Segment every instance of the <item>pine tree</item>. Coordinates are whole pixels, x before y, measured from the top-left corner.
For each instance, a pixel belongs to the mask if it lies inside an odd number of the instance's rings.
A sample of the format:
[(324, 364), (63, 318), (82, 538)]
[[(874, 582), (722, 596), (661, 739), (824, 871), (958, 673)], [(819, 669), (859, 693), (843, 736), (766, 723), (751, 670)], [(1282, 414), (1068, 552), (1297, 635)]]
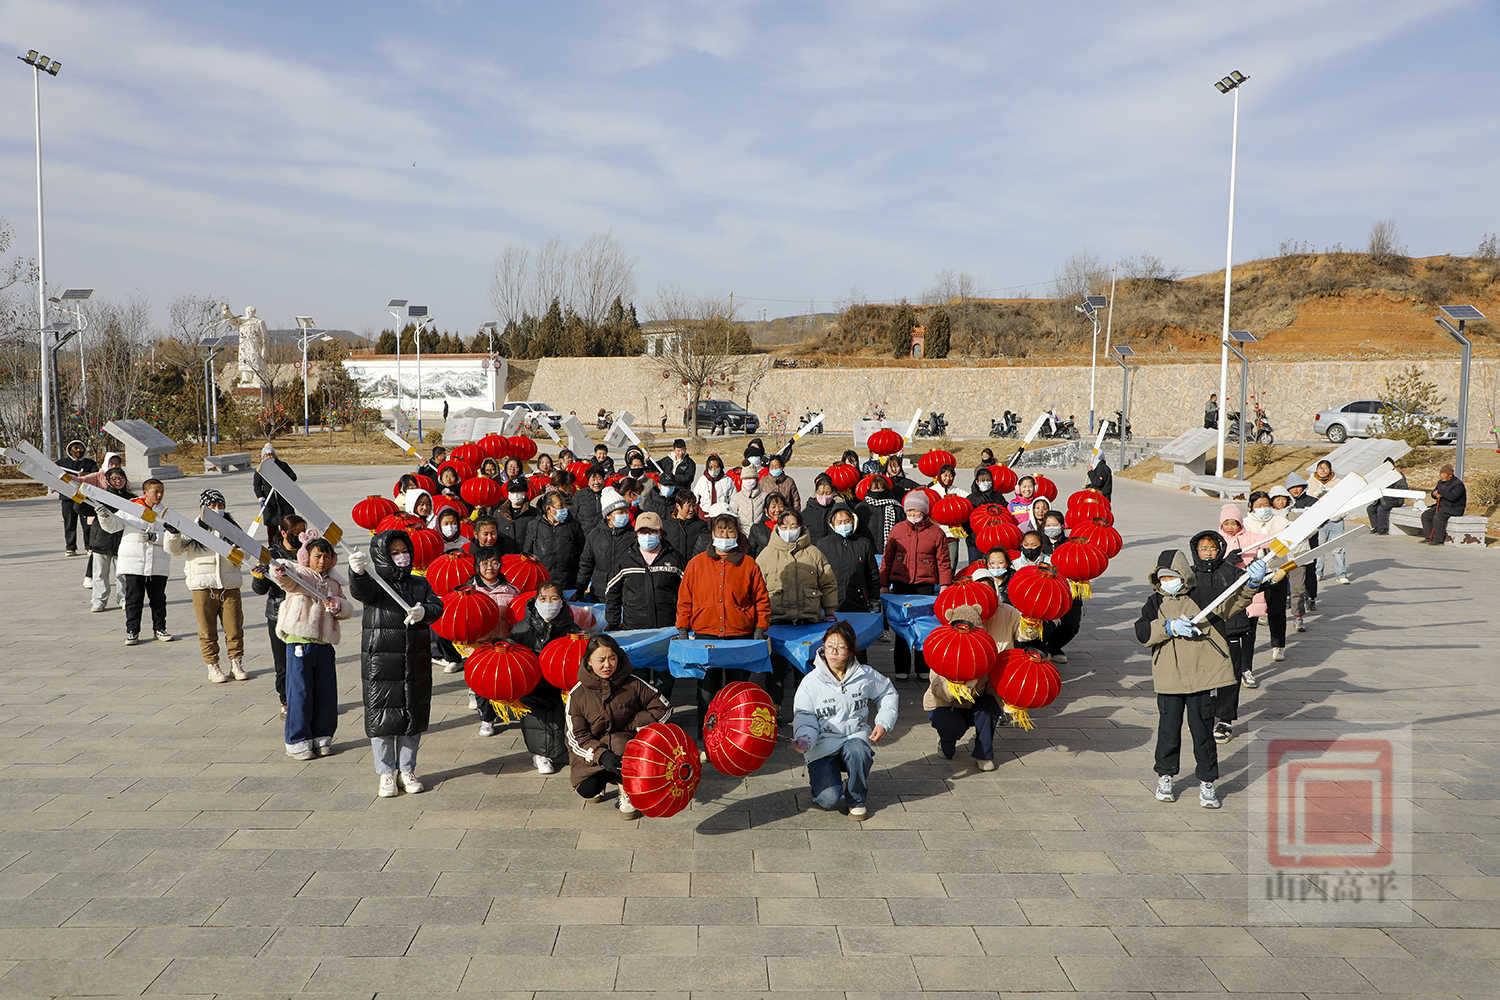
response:
[(909, 304), (904, 299), (891, 322), (889, 343), (894, 358), (910, 357), (912, 346), (912, 332), (917, 325), (915, 315)]
[(561, 348), (565, 324), (559, 299), (554, 297), (540, 322), (537, 336), (535, 357), (557, 357)]
[(946, 358), (951, 351), (952, 321), (945, 309), (939, 307), (932, 312), (927, 320), (924, 352), (926, 357), (937, 359)]
[(397, 341), (394, 331), (387, 330), (383, 330), (376, 342), (375, 349), (375, 354), (395, 354)]

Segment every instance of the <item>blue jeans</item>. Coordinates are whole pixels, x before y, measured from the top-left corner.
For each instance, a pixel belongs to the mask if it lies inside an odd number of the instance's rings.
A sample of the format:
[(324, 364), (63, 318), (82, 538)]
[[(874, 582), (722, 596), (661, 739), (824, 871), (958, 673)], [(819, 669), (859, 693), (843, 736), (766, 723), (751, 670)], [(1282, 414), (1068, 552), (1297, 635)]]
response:
[[(806, 763), (814, 802), (821, 808), (828, 810), (836, 808), (841, 797), (847, 794), (851, 806), (865, 805), (868, 788), (868, 778), (875, 750), (864, 740), (854, 737), (844, 741), (838, 750), (832, 754)], [(847, 783), (842, 776), (845, 772), (848, 776)]]
[(402, 773), (415, 774), (416, 761), (420, 740), (420, 734), (391, 737), (371, 737), (371, 744), (375, 767), (377, 774), (391, 773), (399, 769)]
[(975, 731), (973, 757), (977, 760), (993, 760), (993, 740), (997, 721), (1001, 708), (992, 695), (986, 694), (977, 698), (972, 707), (950, 706), (939, 707), (928, 712), (929, 720), (938, 734), (940, 747), (945, 756), (952, 757), (957, 742), (972, 726)]
[(285, 674), (286, 678), (287, 712), (285, 723), (285, 748), (289, 755), (332, 744), (337, 724), (338, 701), (334, 646), (322, 643), (286, 644)]
[[(1336, 577), (1344, 576), (1347, 572), (1346, 553), (1343, 547), (1332, 549), (1331, 558), (1333, 570), (1331, 574), (1325, 574), (1325, 559), (1321, 556), (1316, 558), (1316, 572), (1319, 579), (1324, 579), (1330, 575)], [(1317, 544), (1322, 545), (1342, 535), (1345, 529), (1343, 521), (1328, 522), (1320, 528), (1317, 535)]]

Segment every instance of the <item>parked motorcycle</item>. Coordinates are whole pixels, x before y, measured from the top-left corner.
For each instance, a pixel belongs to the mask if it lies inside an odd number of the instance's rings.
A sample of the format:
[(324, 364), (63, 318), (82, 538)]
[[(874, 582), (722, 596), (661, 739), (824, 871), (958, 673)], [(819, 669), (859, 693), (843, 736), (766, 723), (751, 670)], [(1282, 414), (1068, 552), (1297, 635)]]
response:
[(1052, 419), (1044, 420), (1039, 433), (1039, 437), (1053, 439), (1077, 439), (1081, 436), (1073, 415), (1064, 420), (1053, 415)]
[(926, 415), (918, 424), (916, 433), (918, 437), (940, 437), (946, 434), (948, 425), (944, 413), (934, 412)]
[(598, 412), (596, 419), (596, 425), (597, 429), (604, 430), (608, 429), (613, 422), (614, 417), (612, 412), (601, 408)]
[[(1253, 440), (1262, 444), (1274, 444), (1274, 431), (1263, 408), (1257, 404), (1255, 408), (1255, 422), (1246, 441)], [(1240, 412), (1227, 413), (1226, 440), (1238, 441), (1240, 437)]]
[[(807, 411), (802, 418), (801, 425), (805, 426), (818, 415), (818, 411)], [(820, 435), (824, 433), (824, 426), (821, 422), (806, 433), (809, 435)]]
[(1122, 412), (1116, 409), (1114, 418), (1105, 420), (1104, 438), (1118, 440), (1120, 436), (1120, 428), (1123, 421), (1124, 428), (1124, 438), (1128, 443), (1133, 437), (1130, 423), (1123, 420)]
[(1012, 411), (1006, 410), (1002, 418), (998, 420), (992, 419), (989, 435), (993, 437), (1004, 438), (1014, 438), (1018, 436), (1019, 430), (1019, 416)]

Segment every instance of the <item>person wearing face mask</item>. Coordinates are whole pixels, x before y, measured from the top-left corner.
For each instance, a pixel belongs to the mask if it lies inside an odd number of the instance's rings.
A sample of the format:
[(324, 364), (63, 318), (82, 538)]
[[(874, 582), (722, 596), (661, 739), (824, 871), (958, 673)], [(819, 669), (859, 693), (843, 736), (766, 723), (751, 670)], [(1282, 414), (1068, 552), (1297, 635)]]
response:
[[(968, 525), (964, 524), (955, 526), (939, 526), (948, 541), (950, 563), (955, 566), (968, 562)], [(956, 486), (956, 469), (950, 464), (944, 464), (929, 487), (941, 497), (953, 495), (967, 498), (968, 493)]]
[[(431, 635), (431, 655), (433, 664), (447, 674), (458, 673), (463, 669), (463, 656), (452, 641), (433, 631)], [(445, 506), (435, 518), (435, 528), (443, 539), (444, 553), (463, 550), (467, 541), (460, 533), (460, 522), (458, 512)]]
[(672, 500), (678, 490), (678, 484), (674, 473), (659, 474), (654, 480), (649, 474), (639, 480), (643, 485), (643, 492), (640, 502), (640, 511), (653, 513), (663, 520), (669, 516)]
[[(1298, 631), (1306, 631), (1302, 624), (1304, 612), (1315, 612), (1318, 587), (1318, 559), (1302, 567), (1300, 587), (1294, 583), (1292, 588), (1293, 610), (1297, 618)], [(1308, 488), (1307, 480), (1294, 472), (1287, 475), (1284, 485), (1291, 499), (1288, 517), (1294, 520), (1300, 510), (1310, 507), (1316, 502), (1316, 496)]]
[(730, 512), (735, 515), (740, 524), (742, 534), (747, 534), (754, 525), (761, 519), (767, 495), (762, 486), (759, 467), (748, 462), (742, 467), (739, 484), (730, 502)]
[[(1046, 516), (1050, 509), (1050, 504), (1045, 498), (1037, 497), (1032, 500), (1028, 512), (1028, 516), (1026, 521), (1020, 525), (1023, 531), (1033, 531), (1042, 532)], [(1048, 543), (1045, 547), (1049, 555), (1052, 547)]]
[(808, 501), (802, 512), (802, 520), (814, 542), (822, 538), (828, 531), (828, 521), (833, 505), (839, 498), (832, 481), (827, 473), (821, 473), (815, 479), (814, 494)]
[[(933, 594), (950, 585), (954, 578), (945, 535), (928, 517), (930, 502), (925, 492), (914, 490), (903, 499), (905, 519), (894, 526), (888, 538), (880, 570), (881, 593), (912, 594)], [(928, 673), (920, 651), (914, 652), (906, 641), (897, 633), (894, 654), (894, 676), (899, 682), (910, 679), (914, 663), (917, 679), (926, 680)]]
[[(92, 507), (88, 507), (84, 528), (84, 542), (90, 557), (90, 564), (88, 581), (91, 592), (90, 610), (94, 613), (101, 613), (108, 609), (111, 595), (115, 591), (116, 563), (122, 532), (106, 530)], [(106, 456), (106, 471), (93, 474), (101, 480), (97, 485), (108, 492), (125, 500), (133, 499), (123, 466), (110, 466), (108, 462), (119, 457), (112, 453)]]
[[(765, 638), (770, 622), (770, 601), (765, 580), (755, 559), (747, 555), (736, 517), (731, 514), (722, 514), (712, 519), (712, 546), (687, 562), (679, 592), (676, 617), (679, 638), (726, 639)], [(700, 735), (709, 700), (729, 681), (751, 679), (749, 671), (710, 667), (697, 686), (697, 722)]]
[(803, 508), (803, 500), (796, 482), (787, 470), (785, 456), (779, 453), (771, 456), (767, 461), (768, 474), (762, 482), (762, 487), (765, 491), (768, 499), (772, 495), (779, 495), (785, 502), (786, 509), (799, 510)]
[[(765, 580), (770, 604), (770, 620), (772, 625), (804, 625), (822, 621), (832, 621), (839, 604), (839, 586), (831, 564), (803, 529), (801, 517), (796, 511), (783, 512), (766, 547), (756, 559)], [(779, 712), (785, 690), (785, 678), (791, 667), (790, 662), (779, 656), (772, 656), (772, 678), (766, 687)]]
[[(1347, 572), (1346, 550), (1341, 547), (1332, 550), (1331, 556), (1326, 562), (1323, 556), (1316, 557), (1315, 566), (1316, 578), (1321, 581), (1332, 577), (1334, 583), (1348, 585), (1350, 581)], [(1316, 464), (1312, 481), (1308, 485), (1307, 493), (1316, 500), (1337, 482), (1331, 463), (1325, 458)], [(1319, 530), (1317, 536), (1317, 545), (1323, 546), (1344, 534), (1344, 516), (1325, 522)]]
[[(663, 521), (654, 513), (644, 512), (637, 517), (634, 529), (636, 544), (622, 549), (616, 569), (607, 586), (605, 620), (607, 630), (623, 630), (675, 627), (678, 598), (686, 561), (671, 545), (663, 541)], [(645, 671), (643, 677), (670, 699), (675, 680), (666, 669)]]
[(465, 546), (468, 540), (462, 536), (462, 521), (459, 512), (450, 507), (446, 507), (435, 517), (435, 527), (443, 540), (443, 552), (462, 550)]
[[(403, 530), (387, 530), (372, 537), (368, 553), (355, 550), (350, 557), (350, 595), (362, 604), (361, 679), (366, 737), (370, 738), (380, 798), (398, 795), (398, 774), (401, 789), (412, 795), (426, 790), (415, 771), (421, 734), (428, 729), (431, 713), (432, 679), (429, 625), (442, 615), (443, 605), (423, 577), (412, 575), (412, 550), (409, 536)], [(370, 577), (377, 573), (412, 610), (407, 611)]]
[(340, 622), (352, 616), (350, 605), (343, 595), (343, 580), (333, 571), (338, 559), (332, 545), (315, 531), (303, 531), (296, 560), (270, 562), (269, 571), (286, 595), (279, 612), (277, 628), (287, 648), (288, 712), (284, 729), (284, 750), (289, 757), (303, 761), (332, 755), (338, 712), (338, 697), (334, 648), (340, 640)]
[[(542, 678), (531, 693), (521, 699), (522, 705), (531, 711), (520, 719), (523, 739), (539, 774), (555, 774), (567, 759), (566, 726), (566, 709), (562, 691)], [(578, 614), (564, 602), (562, 589), (549, 580), (538, 586), (535, 596), (529, 600), (521, 621), (511, 632), (510, 639), (538, 653), (550, 642), (559, 637), (583, 632)]]
[(829, 518), (830, 531), (815, 543), (832, 568), (838, 591), (837, 610), (845, 612), (871, 612), (879, 609), (879, 573), (870, 539), (858, 531), (858, 517), (846, 502), (838, 501), (832, 507)]
[[(1263, 607), (1263, 616), (1267, 624), (1272, 646), (1272, 662), (1285, 660), (1287, 613), (1291, 580), (1297, 573), (1282, 573), (1278, 571), (1269, 578), (1263, 586), (1259, 602)], [(1274, 508), (1271, 495), (1257, 490), (1250, 495), (1250, 509), (1244, 529), (1245, 536), (1257, 539), (1263, 543), (1274, 537), (1288, 526), (1288, 521)], [(1258, 686), (1253, 673), (1242, 677), (1242, 683), (1249, 687)], [(1262, 555), (1266, 549), (1257, 544), (1255, 553), (1246, 553), (1252, 557)], [(1252, 604), (1252, 616), (1256, 613)]]
[(854, 508), (858, 529), (870, 540), (873, 552), (877, 554), (883, 553), (890, 531), (905, 517), (900, 498), (892, 491), (888, 480), (883, 474), (873, 475), (864, 498)]
[(1218, 809), (1221, 805), (1215, 786), (1219, 773), (1217, 749), (1213, 733), (1214, 691), (1234, 683), (1234, 672), (1224, 628), (1228, 617), (1244, 612), (1267, 575), (1265, 562), (1254, 560), (1248, 568), (1250, 580), (1199, 626), (1191, 619), (1239, 578), (1238, 567), (1224, 564), (1222, 539), (1214, 532), (1201, 532), (1191, 543), (1193, 559), (1173, 548), (1161, 552), (1147, 579), (1153, 591), (1143, 606), (1134, 627), (1137, 640), (1152, 651), (1152, 679), (1160, 716), (1155, 757), (1155, 797), (1162, 802), (1175, 802), (1174, 780), (1179, 768), (1184, 715), (1192, 737), (1201, 807)]
[[(231, 678), (242, 681), (250, 678), (243, 668), (244, 646), (243, 614), (241, 592), (242, 577), (239, 567), (231, 560), (178, 532), (168, 532), (163, 541), (168, 556), (182, 556), (185, 580), (192, 597), (200, 644), (200, 650), (211, 683), (222, 683)], [(199, 496), (200, 506), (224, 512), (226, 498), (216, 489), (205, 489)], [(228, 675), (221, 668), (219, 662), (219, 631), (222, 624), (229, 665)]]
[[(253, 594), (266, 596), (265, 612), (275, 673), (275, 688), (281, 707), (281, 715), (286, 715), (285, 645), (275, 629), (281, 605), (286, 593), (269, 575), (261, 572), (258, 567), (252, 569), (251, 587)], [(273, 559), (295, 560), (300, 549), (300, 535), (307, 527), (306, 521), (296, 514), (289, 514), (273, 530), (269, 530), (268, 548)]]
[(998, 598), (1002, 604), (1009, 605), (1008, 592), (1008, 585), (1013, 572), (1010, 565), (1009, 553), (1004, 548), (996, 548), (985, 555), (985, 570), (987, 575), (981, 578), (977, 570), (973, 578), (986, 580), (994, 589)]
[[(488, 642), (508, 638), (512, 629), (508, 612), (510, 604), (519, 594), (519, 590), (504, 577), (501, 564), (501, 555), (498, 549), (485, 546), (472, 549), (474, 572), (468, 583), (474, 591), (494, 603), (499, 613), (496, 625), (481, 641)], [(500, 720), (491, 703), (478, 698), (471, 689), (468, 693), (468, 706), (477, 712), (480, 720), (479, 737), (489, 737), (495, 734)]]
[(1023, 533), (1019, 551), (1019, 557), (1014, 564), (1015, 569), (1045, 564), (1050, 564), (1050, 555), (1043, 536), (1039, 531), (1029, 530)]
[(613, 488), (607, 486), (601, 493), (602, 524), (585, 537), (575, 583), (579, 591), (586, 594), (593, 603), (604, 603), (609, 580), (613, 577), (620, 554), (636, 542), (632, 526), (632, 511), (627, 500)]
[(579, 566), (586, 540), (577, 523), (571, 519), (565, 498), (561, 494), (553, 493), (545, 496), (542, 502), (542, 514), (530, 524), (523, 553), (540, 561), (547, 569), (551, 579), (561, 585), (565, 593), (572, 593), (577, 587)]
[(988, 466), (981, 466), (976, 472), (973, 480), (972, 487), (968, 495), (970, 501), (975, 509), (990, 504), (1006, 505), (1005, 496), (994, 489), (994, 483), (993, 474)]
[(538, 517), (538, 513), (529, 503), (528, 485), (525, 479), (513, 478), (506, 483), (506, 501), (494, 508), (493, 516), (501, 537), (506, 540), (502, 545), (516, 552), (525, 552), (528, 533)]
[(674, 494), (669, 516), (663, 520), (663, 541), (678, 552), (684, 562), (706, 550), (710, 544), (710, 524), (699, 515), (696, 498), (690, 489), (680, 489)]
[(788, 508), (782, 497), (776, 493), (767, 495), (762, 518), (753, 525), (747, 535), (747, 553), (753, 557), (758, 557), (768, 544), (775, 532), (781, 516)]
[(725, 473), (722, 459), (716, 454), (710, 454), (706, 460), (704, 473), (698, 480), (693, 489), (698, 505), (704, 516), (711, 519), (722, 513), (732, 513), (732, 504), (736, 490), (734, 483)]
[(904, 465), (901, 455), (893, 455), (885, 458), (884, 472), (891, 485), (892, 491), (899, 497), (903, 497), (913, 490), (920, 488), (918, 484), (903, 474)]
[[(1044, 623), (1042, 633), (1043, 646), (1055, 664), (1066, 664), (1069, 660), (1064, 648), (1075, 639), (1081, 630), (1081, 620), (1084, 614), (1085, 602), (1082, 598), (1075, 598), (1066, 613), (1057, 621)], [(1042, 534), (1044, 547), (1049, 553), (1067, 540), (1064, 515), (1060, 510), (1049, 510), (1043, 519)]]
[[(1234, 681), (1216, 690), (1214, 737), (1218, 743), (1228, 742), (1233, 736), (1233, 725), (1237, 718), (1241, 684), (1254, 688), (1258, 684), (1252, 669), (1257, 621), (1266, 611), (1266, 595), (1258, 590), (1247, 607), (1241, 612), (1226, 617), (1223, 631), (1228, 644)], [(1245, 566), (1256, 557), (1257, 550), (1264, 537), (1245, 530), (1240, 509), (1235, 503), (1225, 503), (1220, 509), (1218, 535), (1222, 542), (1223, 562), (1227, 568), (1236, 569)]]

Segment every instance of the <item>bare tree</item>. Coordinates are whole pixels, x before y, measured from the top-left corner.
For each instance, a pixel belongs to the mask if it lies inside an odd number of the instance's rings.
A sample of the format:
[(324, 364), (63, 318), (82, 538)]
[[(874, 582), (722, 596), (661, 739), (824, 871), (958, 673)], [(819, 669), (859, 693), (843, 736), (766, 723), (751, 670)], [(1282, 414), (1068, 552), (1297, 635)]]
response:
[(1062, 266), (1055, 280), (1055, 298), (1070, 308), (1083, 296), (1097, 292), (1108, 283), (1109, 274), (1108, 269), (1096, 255), (1085, 250), (1072, 255)]
[(571, 301), (569, 253), (557, 238), (552, 238), (536, 253), (531, 278), (528, 310), (532, 315), (540, 317), (545, 313), (554, 298), (566, 303)]
[(1396, 257), (1406, 256), (1406, 248), (1400, 244), (1399, 235), (1395, 221), (1389, 218), (1375, 222), (1370, 232), (1368, 244), (1368, 253), (1375, 262), (1382, 263)]
[(1178, 280), (1181, 275), (1180, 269), (1168, 267), (1161, 258), (1148, 252), (1143, 252), (1133, 257), (1124, 258), (1118, 263), (1121, 276), (1131, 279), (1170, 282)]
[(87, 413), (88, 430), (96, 435), (108, 421), (135, 416), (140, 398), (140, 389), (152, 351), (149, 304), (145, 300), (138, 299), (127, 302), (90, 301), (88, 312), (89, 346), (86, 356), (89, 402)]
[(194, 346), (220, 330), (222, 323), (220, 312), (220, 297), (191, 295), (180, 296), (169, 305), (169, 320), (172, 334)]
[(503, 329), (513, 322), (518, 322), (527, 306), (527, 289), (530, 254), (528, 249), (517, 244), (509, 244), (495, 262), (490, 285), (490, 300), (495, 311), (499, 328)]
[(679, 331), (679, 335), (659, 357), (669, 380), (678, 379), (690, 397), (689, 414), (693, 436), (698, 436), (697, 409), (707, 390), (718, 384), (727, 383), (740, 372), (741, 358), (732, 353), (735, 347), (737, 326), (727, 299), (689, 297), (676, 289), (661, 292), (652, 317)]
[(591, 238), (569, 257), (571, 272), (572, 308), (588, 326), (598, 326), (604, 322), (615, 299), (628, 301), (635, 295), (634, 261), (611, 234), (601, 234)]

